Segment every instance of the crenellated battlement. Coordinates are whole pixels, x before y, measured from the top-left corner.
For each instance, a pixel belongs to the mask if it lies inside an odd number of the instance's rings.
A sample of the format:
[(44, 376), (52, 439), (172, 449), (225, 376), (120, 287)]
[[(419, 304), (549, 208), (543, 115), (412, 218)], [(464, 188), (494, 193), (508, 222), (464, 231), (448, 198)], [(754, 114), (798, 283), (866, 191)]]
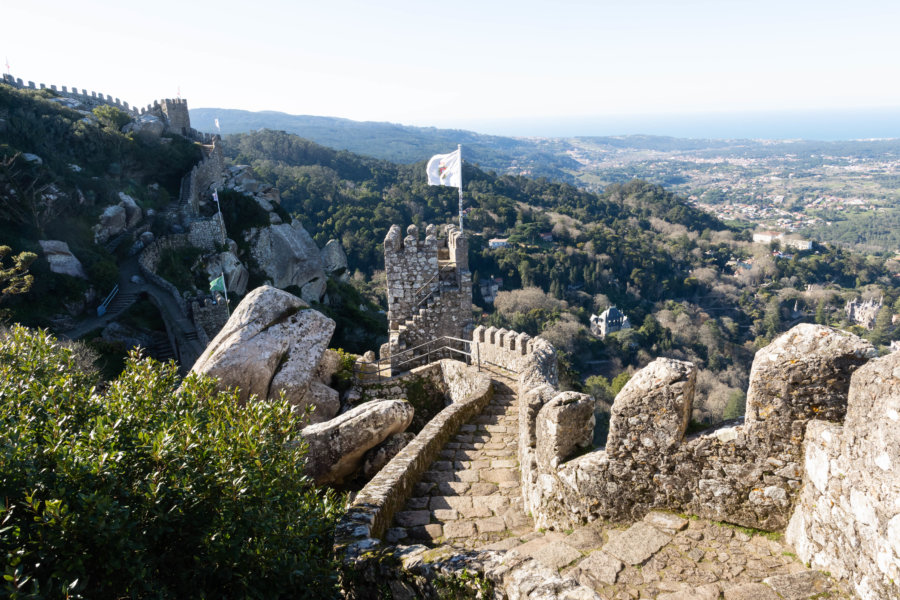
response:
[(471, 275), (468, 270), (468, 241), (466, 236), (453, 225), (446, 226), (440, 233), (434, 225), (426, 225), (423, 239), (416, 224), (408, 226), (404, 237), (399, 226), (393, 225), (384, 239), (385, 265), (387, 285), (390, 342), (382, 347), (381, 358), (387, 358), (403, 350), (446, 336), (461, 338), (467, 335), (471, 327)]
[(2, 82), (18, 89), (48, 89), (62, 97), (74, 100), (86, 108), (91, 109), (104, 105), (114, 107), (127, 113), (136, 118), (147, 115), (159, 118), (165, 126), (165, 131), (181, 135), (194, 141), (209, 144), (215, 136), (199, 132), (191, 127), (187, 100), (182, 98), (155, 100), (152, 104), (139, 108), (110, 95), (82, 88), (52, 85), (47, 85), (43, 83), (36, 84), (32, 81), (25, 81), (10, 74), (2, 74)]
[(79, 88), (75, 87), (68, 88), (67, 86), (47, 85), (43, 83), (36, 84), (32, 81), (24, 82), (21, 78), (17, 78), (10, 74), (3, 74), (2, 82), (18, 89), (48, 89), (62, 96), (74, 99), (89, 106), (107, 105), (112, 106), (136, 116), (142, 113), (135, 107), (131, 107), (128, 103), (96, 91), (89, 91), (83, 87), (79, 93)]

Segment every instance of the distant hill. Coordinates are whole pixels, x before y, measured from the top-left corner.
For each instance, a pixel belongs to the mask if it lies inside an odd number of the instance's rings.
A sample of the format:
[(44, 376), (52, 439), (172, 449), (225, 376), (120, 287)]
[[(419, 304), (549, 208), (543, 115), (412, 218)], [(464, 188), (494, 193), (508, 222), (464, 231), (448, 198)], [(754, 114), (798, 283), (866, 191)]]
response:
[(564, 153), (562, 140), (530, 139), (483, 135), (471, 131), (408, 126), (384, 122), (363, 122), (340, 118), (289, 114), (272, 111), (254, 112), (234, 109), (198, 108), (190, 111), (192, 125), (201, 131), (216, 132), (215, 119), (219, 119), (222, 134), (245, 133), (265, 129), (292, 133), (327, 147), (348, 151), (394, 162), (408, 164), (427, 159), (433, 154), (450, 152), (459, 144), (463, 145), (465, 159), (483, 168), (507, 173), (549, 178), (559, 181), (574, 182), (571, 171), (578, 169), (580, 165)]

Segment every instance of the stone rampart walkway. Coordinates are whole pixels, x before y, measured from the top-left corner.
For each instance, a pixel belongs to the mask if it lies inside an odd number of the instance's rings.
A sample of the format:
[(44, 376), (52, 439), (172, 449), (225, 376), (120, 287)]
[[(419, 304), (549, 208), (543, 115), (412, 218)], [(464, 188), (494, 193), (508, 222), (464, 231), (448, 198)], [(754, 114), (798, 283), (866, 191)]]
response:
[(460, 428), (416, 486), (403, 511), (397, 513), (393, 527), (386, 532), (386, 541), (393, 543), (426, 543), (432, 545), (447, 544), (459, 549), (471, 549), (518, 535), (525, 535), (533, 531), (533, 521), (523, 512), (517, 458), (518, 418), (515, 385), (511, 380), (497, 376), (494, 380), (495, 395), (482, 414)]
[(532, 519), (523, 511), (517, 458), (518, 418), (515, 383), (510, 379), (494, 377), (495, 396), (484, 412), (462, 427), (429, 468), (385, 535), (387, 543), (430, 545), (433, 559), (463, 550), (506, 550), (534, 560), (551, 571), (593, 590), (602, 598), (629, 600), (644, 598), (664, 600), (802, 600), (814, 598), (852, 598), (846, 587), (821, 572), (805, 568), (779, 534), (769, 534), (664, 512), (651, 512), (645, 519), (629, 525), (595, 522), (571, 531), (534, 531)]

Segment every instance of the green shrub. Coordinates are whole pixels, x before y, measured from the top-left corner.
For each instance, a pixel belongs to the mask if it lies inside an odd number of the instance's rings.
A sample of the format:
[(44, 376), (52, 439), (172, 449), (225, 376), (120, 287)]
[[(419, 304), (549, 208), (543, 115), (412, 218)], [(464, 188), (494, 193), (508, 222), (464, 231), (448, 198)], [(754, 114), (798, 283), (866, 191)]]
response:
[(212, 380), (192, 375), (181, 382), (174, 365), (130, 357), (121, 376), (100, 393), (94, 386), (97, 375), (79, 371), (73, 351), (60, 345), (48, 334), (17, 327), (0, 337), (0, 555), (3, 561), (0, 596), (17, 598), (326, 598), (336, 596), (336, 567), (331, 558), (333, 528), (341, 508), (334, 494), (317, 490), (301, 471), (307, 449), (298, 436), (298, 421), (287, 402), (254, 402), (240, 407), (237, 394), (216, 392)]
[[(229, 189), (223, 189), (218, 194), (221, 209), (227, 231), (233, 239), (242, 239), (237, 236), (238, 232), (244, 231), (253, 227), (264, 227), (270, 225), (269, 213), (258, 204), (251, 196)], [(290, 223), (290, 218), (285, 221)]]
[[(197, 284), (197, 279), (203, 277), (193, 267), (203, 252), (200, 248), (187, 247), (180, 249), (165, 249), (161, 252), (156, 274), (170, 282), (182, 291), (191, 291)], [(200, 290), (205, 286), (200, 281)]]

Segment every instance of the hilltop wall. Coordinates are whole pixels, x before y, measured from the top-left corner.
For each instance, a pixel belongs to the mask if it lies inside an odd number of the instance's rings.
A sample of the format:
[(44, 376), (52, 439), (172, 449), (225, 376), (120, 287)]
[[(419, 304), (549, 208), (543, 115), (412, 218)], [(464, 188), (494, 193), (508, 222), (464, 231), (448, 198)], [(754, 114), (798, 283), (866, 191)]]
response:
[(854, 373), (850, 384), (847, 415), (843, 425), (818, 421), (810, 422), (806, 434), (803, 471), (803, 490), (786, 532), (786, 538), (795, 548), (800, 559), (816, 568), (830, 572), (834, 577), (850, 579), (857, 594), (865, 600), (900, 599), (900, 351), (868, 363)]
[(79, 93), (79, 88), (53, 85), (48, 86), (43, 83), (36, 84), (32, 81), (25, 82), (20, 78), (16, 78), (9, 74), (3, 74), (2, 82), (20, 89), (49, 89), (64, 97), (72, 98), (91, 108), (103, 105), (112, 106), (136, 116), (142, 113), (135, 107), (131, 107), (127, 102), (123, 102), (118, 98), (82, 88)]
[(802, 324), (778, 338), (755, 356), (748, 393), (746, 418), (684, 438), (693, 400), (696, 369), (691, 363), (659, 358), (633, 377), (614, 400), (607, 447), (587, 452), (594, 424), (590, 396), (557, 390), (554, 350), (542, 340), (529, 341), (532, 351), (524, 355), (508, 341), (519, 337), (515, 332), (495, 333), (493, 348), (484, 348), (491, 335), (479, 328), (474, 333), (484, 355), (519, 370), (519, 456), (523, 497), (537, 527), (566, 530), (594, 520), (632, 521), (659, 507), (760, 529), (780, 530), (789, 524), (787, 536), (802, 559), (851, 582), (862, 599), (900, 598), (900, 427), (900, 352), (867, 364), (875, 349), (857, 336), (827, 327)]

